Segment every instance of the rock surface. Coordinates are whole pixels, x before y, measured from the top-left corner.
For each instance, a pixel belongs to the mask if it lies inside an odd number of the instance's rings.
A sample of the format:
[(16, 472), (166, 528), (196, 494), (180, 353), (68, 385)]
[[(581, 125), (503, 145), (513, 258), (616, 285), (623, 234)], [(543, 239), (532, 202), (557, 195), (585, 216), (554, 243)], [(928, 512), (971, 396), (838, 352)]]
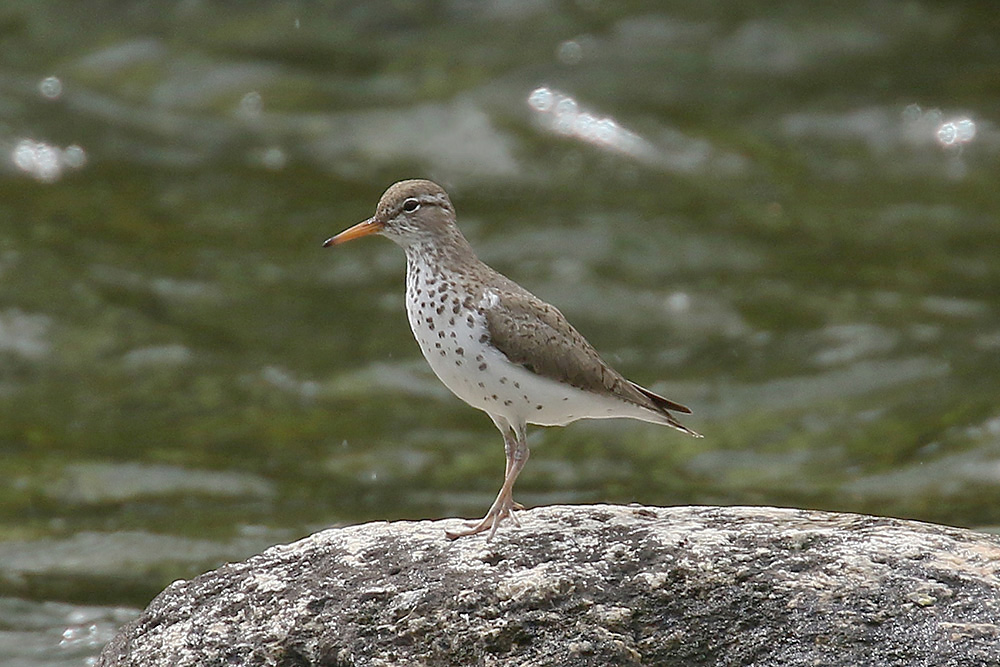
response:
[(397, 665), (852, 665), (1000, 666), (1000, 537), (970, 531), (888, 518), (757, 507), (554, 506), (519, 512), (521, 527), (506, 523), (491, 543), (480, 537), (448, 541), (442, 533), (458, 521), (375, 523), (328, 530), (167, 588), (105, 647), (99, 666), (221, 665), (300, 666)]

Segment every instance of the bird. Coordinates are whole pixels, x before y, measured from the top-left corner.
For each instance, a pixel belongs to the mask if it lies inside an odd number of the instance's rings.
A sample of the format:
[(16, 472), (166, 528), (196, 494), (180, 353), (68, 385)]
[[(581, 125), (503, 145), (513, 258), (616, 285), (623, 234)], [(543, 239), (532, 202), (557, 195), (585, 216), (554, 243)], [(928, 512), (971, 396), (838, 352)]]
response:
[(562, 426), (581, 419), (628, 418), (668, 426), (694, 437), (703, 436), (680, 423), (672, 413), (690, 414), (692, 410), (636, 384), (612, 368), (557, 309), (481, 261), (459, 229), (454, 206), (444, 188), (430, 180), (414, 179), (393, 183), (380, 198), (373, 216), (327, 239), (322, 246), (331, 247), (371, 235), (385, 236), (403, 249), (406, 257), (405, 305), (410, 328), (425, 359), (441, 382), (462, 401), (486, 413), (503, 436), (506, 460), (504, 480), (495, 500), (481, 520), (466, 523), (464, 529), (445, 531), (450, 540), (487, 532), (491, 541), (502, 521), (509, 517), (518, 525), (514, 511), (524, 507), (513, 499), (513, 486), (531, 454), (526, 442), (526, 425)]

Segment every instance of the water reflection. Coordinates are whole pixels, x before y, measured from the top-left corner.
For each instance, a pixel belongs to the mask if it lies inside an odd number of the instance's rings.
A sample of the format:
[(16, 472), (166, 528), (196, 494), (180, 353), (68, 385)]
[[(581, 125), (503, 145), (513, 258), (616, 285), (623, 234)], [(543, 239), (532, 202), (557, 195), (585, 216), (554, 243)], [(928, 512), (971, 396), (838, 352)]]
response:
[(576, 138), (582, 141), (645, 161), (653, 160), (655, 152), (651, 145), (636, 134), (623, 128), (613, 119), (609, 117), (600, 118), (581, 108), (574, 97), (542, 87), (534, 90), (528, 97), (528, 105), (536, 114), (543, 127), (558, 134)]
[(53, 76), (49, 76), (39, 82), (38, 89), (42, 96), (52, 100), (57, 99), (61, 96), (63, 88), (61, 80), (57, 77)]
[(15, 167), (43, 183), (53, 183), (61, 178), (66, 169), (78, 169), (86, 165), (86, 153), (79, 145), (72, 145), (62, 148), (43, 142), (30, 139), (22, 139), (16, 143), (11, 153), (11, 160)]

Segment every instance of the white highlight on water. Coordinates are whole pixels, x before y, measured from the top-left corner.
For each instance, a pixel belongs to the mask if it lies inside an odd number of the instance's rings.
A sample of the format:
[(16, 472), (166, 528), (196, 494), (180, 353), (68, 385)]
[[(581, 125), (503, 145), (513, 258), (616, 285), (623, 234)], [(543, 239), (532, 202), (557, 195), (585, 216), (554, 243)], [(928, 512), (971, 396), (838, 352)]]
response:
[(271, 147), (264, 150), (260, 155), (261, 163), (265, 168), (276, 171), (284, 168), (287, 163), (287, 154), (279, 147)]
[(973, 121), (967, 117), (959, 120), (946, 122), (939, 127), (936, 134), (938, 141), (944, 145), (950, 145), (969, 142), (975, 137), (976, 131), (976, 127)]
[(55, 76), (49, 76), (38, 83), (38, 89), (41, 95), (48, 99), (57, 99), (62, 95), (63, 87), (61, 80)]
[(977, 132), (977, 127), (974, 121), (967, 117), (957, 117), (945, 120), (943, 112), (938, 109), (923, 110), (918, 104), (911, 104), (906, 107), (903, 112), (904, 121), (913, 127), (920, 128), (933, 133), (933, 138), (941, 145), (947, 147), (969, 143), (974, 140)]
[(17, 168), (44, 183), (53, 183), (61, 178), (66, 168), (75, 169), (83, 167), (86, 163), (86, 154), (83, 148), (77, 145), (72, 145), (63, 149), (59, 147), (30, 139), (22, 139), (15, 146), (10, 155), (11, 160)]
[(583, 49), (580, 43), (574, 40), (566, 40), (559, 45), (556, 55), (559, 61), (567, 65), (578, 65), (583, 59)]
[(681, 291), (671, 293), (667, 298), (665, 302), (668, 309), (675, 313), (682, 313), (687, 311), (691, 308), (692, 302), (691, 296), (685, 292)]
[(252, 91), (245, 94), (242, 98), (239, 105), (238, 114), (245, 118), (256, 118), (260, 116), (263, 110), (263, 100), (261, 94), (256, 91)]
[(612, 117), (599, 117), (581, 107), (573, 97), (546, 87), (538, 87), (528, 97), (527, 102), (544, 128), (561, 135), (578, 139), (599, 147), (604, 148), (645, 160), (654, 160), (657, 152), (652, 146), (638, 135), (622, 127)]
[(62, 151), (62, 160), (65, 166), (76, 169), (76, 168), (80, 168), (86, 164), (86, 154), (83, 148), (75, 144), (67, 147)]

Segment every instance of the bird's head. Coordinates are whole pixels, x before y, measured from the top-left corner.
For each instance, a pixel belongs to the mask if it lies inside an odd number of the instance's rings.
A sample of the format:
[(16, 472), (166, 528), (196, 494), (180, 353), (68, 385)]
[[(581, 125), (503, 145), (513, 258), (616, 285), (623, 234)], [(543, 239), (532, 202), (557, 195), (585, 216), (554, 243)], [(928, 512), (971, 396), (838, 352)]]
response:
[(445, 190), (431, 181), (416, 179), (394, 183), (381, 197), (374, 216), (355, 225), (326, 240), (323, 247), (335, 246), (367, 235), (378, 234), (389, 238), (402, 247), (406, 248), (422, 241), (433, 241), (436, 237), (451, 236), (457, 233), (454, 208)]

